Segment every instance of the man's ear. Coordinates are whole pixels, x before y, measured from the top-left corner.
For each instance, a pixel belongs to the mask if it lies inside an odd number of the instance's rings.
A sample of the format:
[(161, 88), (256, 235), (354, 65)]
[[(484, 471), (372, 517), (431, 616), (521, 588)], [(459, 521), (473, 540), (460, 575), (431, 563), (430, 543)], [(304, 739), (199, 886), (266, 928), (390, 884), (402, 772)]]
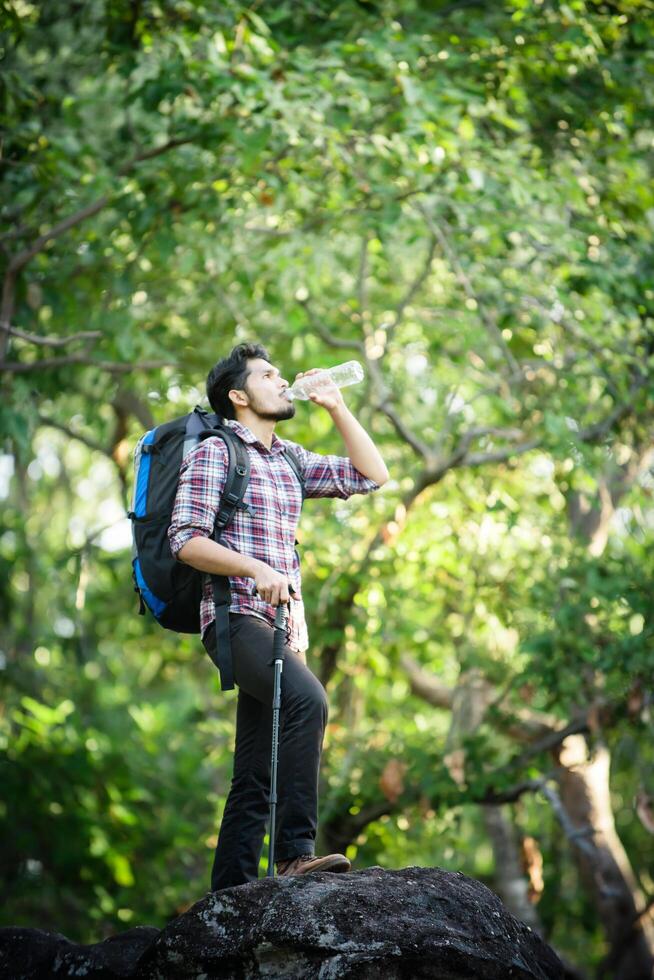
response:
[(247, 407), (248, 403), (247, 396), (243, 390), (231, 389), (228, 393), (228, 397), (234, 406)]

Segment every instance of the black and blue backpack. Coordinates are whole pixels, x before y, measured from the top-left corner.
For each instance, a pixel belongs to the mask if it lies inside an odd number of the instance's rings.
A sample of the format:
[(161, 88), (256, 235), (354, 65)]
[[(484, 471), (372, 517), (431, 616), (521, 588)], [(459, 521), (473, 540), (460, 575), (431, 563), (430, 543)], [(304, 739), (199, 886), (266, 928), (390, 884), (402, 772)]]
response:
[[(216, 415), (196, 406), (193, 412), (151, 429), (139, 440), (134, 453), (134, 486), (132, 508), (128, 515), (132, 523), (133, 545), (132, 569), (135, 590), (139, 596), (141, 616), (149, 609), (158, 623), (167, 629), (183, 633), (199, 633), (203, 578), (205, 574), (178, 560), (172, 555), (167, 534), (176, 497), (181, 464), (186, 454), (204, 438), (218, 436), (226, 442), (229, 461), (225, 484), (212, 538), (218, 541), (238, 510), (253, 510), (243, 500), (249, 482), (250, 464), (247, 448), (239, 436)], [(228, 576), (212, 576), (216, 614), (216, 665), (220, 672), (222, 690), (234, 688), (229, 637), (229, 609), (231, 594)], [(284, 454), (300, 482), (304, 499), (304, 482), (298, 461), (292, 449), (286, 447)]]

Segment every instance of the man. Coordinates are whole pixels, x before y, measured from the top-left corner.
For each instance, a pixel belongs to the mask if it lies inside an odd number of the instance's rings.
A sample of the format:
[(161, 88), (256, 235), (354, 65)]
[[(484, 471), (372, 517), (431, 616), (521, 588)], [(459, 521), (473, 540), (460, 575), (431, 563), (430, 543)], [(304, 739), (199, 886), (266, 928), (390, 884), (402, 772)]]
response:
[[(288, 386), (260, 344), (240, 344), (209, 372), (206, 391), (212, 408), (245, 443), (252, 469), (244, 501), (250, 509), (238, 511), (218, 544), (211, 537), (227, 472), (228, 456), (224, 441), (217, 436), (204, 440), (184, 458), (169, 534), (171, 549), (178, 559), (201, 571), (229, 577), (231, 592), (229, 614), (234, 676), (238, 691), (234, 772), (220, 830), (211, 879), (212, 891), (256, 879), (269, 810), (273, 681), (272, 652), (275, 606), (289, 602), (287, 648), (283, 671), (278, 773), (278, 830), (275, 843), (278, 875), (302, 874), (317, 870), (348, 871), (351, 863), (342, 855), (314, 856), (318, 803), (318, 772), (327, 712), (326, 691), (306, 665), (307, 635), (295, 534), (303, 498), (297, 476), (283, 454), (285, 445), (294, 449), (305, 483), (306, 497), (342, 497), (374, 491), (388, 480), (388, 471), (373, 441), (346, 407), (340, 390), (332, 383), (310, 398), (329, 413), (344, 440), (349, 458), (316, 454), (274, 435), (275, 423), (294, 417), (295, 405), (285, 394)], [(215, 654), (215, 615), (210, 575), (206, 575), (201, 608), (202, 640), (208, 652)]]

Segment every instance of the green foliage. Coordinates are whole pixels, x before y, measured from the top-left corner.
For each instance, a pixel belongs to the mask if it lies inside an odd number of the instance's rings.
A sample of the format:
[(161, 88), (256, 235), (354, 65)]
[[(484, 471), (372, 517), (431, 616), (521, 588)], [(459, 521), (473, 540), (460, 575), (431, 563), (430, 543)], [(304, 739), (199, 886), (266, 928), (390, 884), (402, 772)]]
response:
[[(130, 489), (129, 452), (142, 430), (200, 402), (208, 367), (237, 341), (260, 338), (286, 375), (353, 356), (366, 361), (367, 383), (347, 393), (348, 402), (379, 445), (393, 477), (380, 495), (307, 504), (300, 531), (312, 664), (319, 671), (336, 649), (323, 777), (323, 828), (352, 827), (348, 844), (357, 864), (441, 864), (493, 882), (493, 857), (477, 800), (550, 772), (547, 752), (524, 759), (510, 726), (525, 708), (565, 723), (600, 702), (613, 755), (612, 786), (616, 825), (646, 892), (652, 893), (653, 845), (633, 810), (638, 789), (654, 791), (651, 728), (652, 585), (651, 438), (654, 281), (652, 275), (652, 3), (516, 0), (506, 4), (266, 2), (28, 3), (6, 2), (3, 59), (3, 267), (0, 495), (1, 747), (3, 922), (37, 924), (89, 941), (136, 922), (162, 923), (206, 888), (212, 847), (230, 777), (233, 711), (196, 639), (169, 636), (133, 613), (125, 516)], [(521, 831), (535, 837), (544, 857), (545, 888), (539, 908), (548, 935), (578, 964), (596, 964), (605, 952), (599, 924), (547, 803), (536, 795), (523, 796), (512, 812)], [(451, 748), (451, 713), (412, 695), (404, 655), (451, 689), (476, 670), (503, 698), (465, 738), (465, 780), (457, 784), (444, 758)], [(328, 417), (303, 404), (283, 435), (320, 452), (343, 451)], [(400, 764), (396, 798), (388, 780), (388, 762)]]
[(651, 610), (651, 586), (653, 575), (651, 563), (651, 544), (643, 546), (628, 540), (624, 544), (616, 543), (615, 552), (597, 560), (589, 559), (584, 552), (567, 556), (560, 575), (535, 583), (533, 598), (540, 607), (552, 610), (551, 624), (547, 630), (528, 639), (523, 647), (531, 656), (525, 676), (546, 690), (552, 703), (565, 711), (571, 710), (582, 692), (591, 698), (600, 677), (602, 690), (607, 700), (622, 701), (633, 687), (651, 676), (651, 660), (654, 638)]

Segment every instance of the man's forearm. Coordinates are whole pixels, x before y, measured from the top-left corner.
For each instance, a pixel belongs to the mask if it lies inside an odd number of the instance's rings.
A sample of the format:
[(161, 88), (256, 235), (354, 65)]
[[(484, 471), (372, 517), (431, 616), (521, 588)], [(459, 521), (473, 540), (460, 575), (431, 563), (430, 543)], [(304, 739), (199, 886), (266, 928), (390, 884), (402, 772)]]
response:
[(200, 571), (218, 575), (255, 578), (255, 566), (259, 563), (254, 559), (227, 548), (205, 536), (198, 535), (186, 542), (177, 554), (178, 559), (196, 569)]
[(383, 460), (372, 439), (346, 406), (342, 405), (330, 413), (335, 424), (342, 436), (346, 446), (349, 458), (358, 471), (368, 478), (381, 485), (389, 480), (389, 474)]
[(253, 578), (256, 587), (255, 591), (262, 600), (276, 607), (281, 602), (289, 602), (289, 594), (295, 594), (287, 573), (275, 570), (265, 562), (233, 551), (202, 535), (198, 535), (190, 539), (178, 552), (178, 558), (197, 570), (217, 575)]

